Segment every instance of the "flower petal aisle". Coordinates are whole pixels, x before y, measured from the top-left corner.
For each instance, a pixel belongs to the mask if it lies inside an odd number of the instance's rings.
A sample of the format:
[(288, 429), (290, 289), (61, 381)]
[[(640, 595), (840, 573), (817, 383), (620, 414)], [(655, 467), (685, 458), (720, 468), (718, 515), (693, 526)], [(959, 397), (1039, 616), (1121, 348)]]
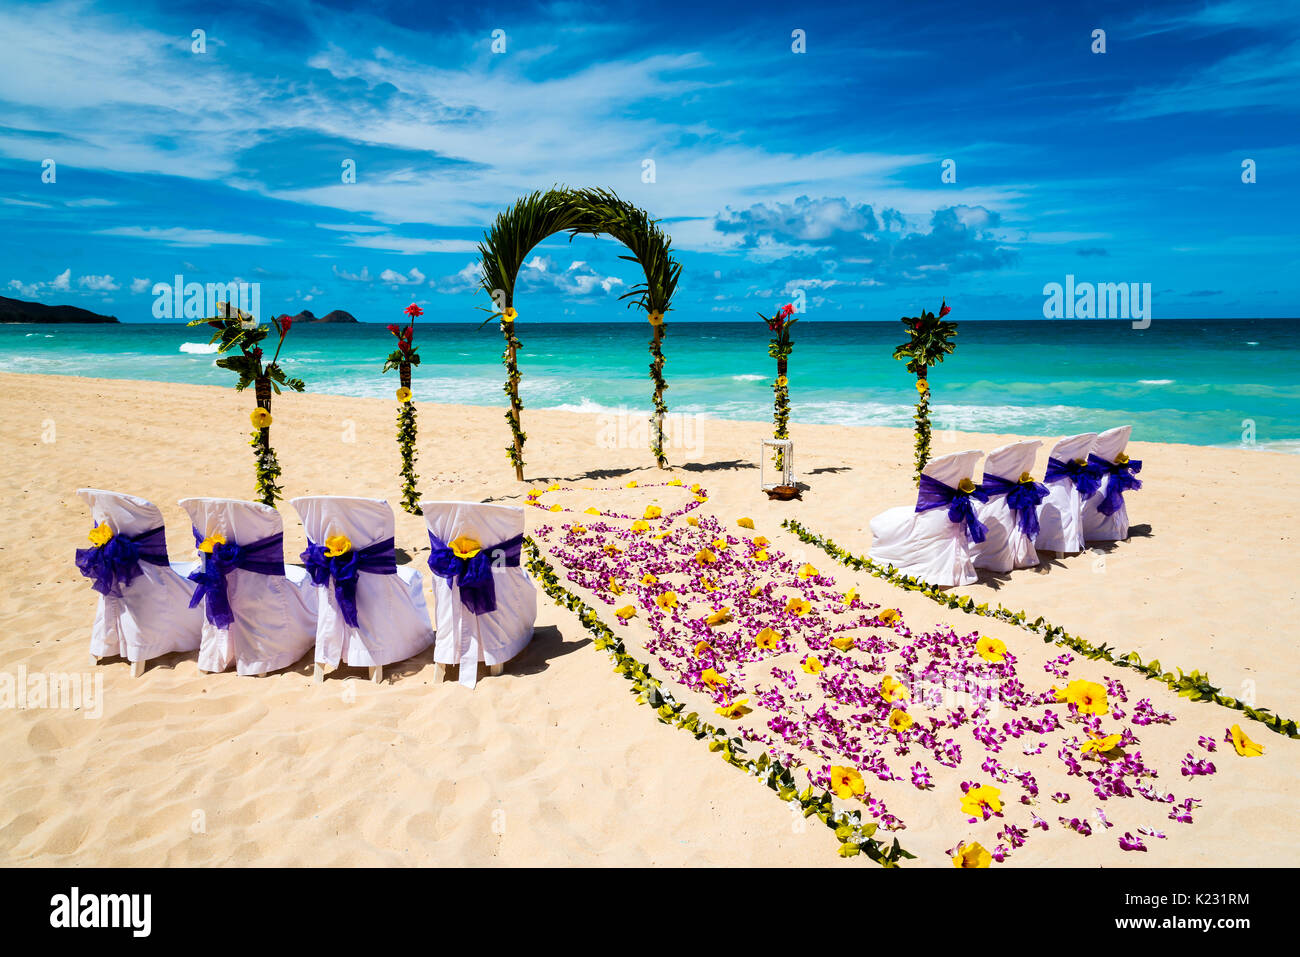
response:
[[(705, 488), (674, 481), (612, 488), (550, 486), (529, 492), (528, 503), (545, 513), (534, 534), (567, 589), (576, 591), (640, 661), (651, 664), (680, 701), (707, 702), (704, 719), (743, 739), (746, 757), (783, 765), (805, 797), (830, 792), (835, 815), (851, 812), (879, 842), (896, 840), (928, 865), (979, 867), (1013, 861), (1036, 842), (1089, 841), (1088, 861), (1113, 866), (1179, 837), (1202, 816), (1202, 787), (1228, 756), (1256, 756), (1257, 743), (1236, 746), (1228, 712), (1201, 705), (1194, 730), (1171, 713), (1178, 699), (1161, 686), (1127, 688), (1111, 667), (1032, 640), (912, 625), (897, 607), (898, 592), (872, 579), (840, 581), (805, 556), (797, 539), (740, 515), (724, 518), (710, 512)], [(772, 786), (787, 801), (793, 788)], [(1033, 863), (1053, 863), (1053, 855), (1039, 855)]]

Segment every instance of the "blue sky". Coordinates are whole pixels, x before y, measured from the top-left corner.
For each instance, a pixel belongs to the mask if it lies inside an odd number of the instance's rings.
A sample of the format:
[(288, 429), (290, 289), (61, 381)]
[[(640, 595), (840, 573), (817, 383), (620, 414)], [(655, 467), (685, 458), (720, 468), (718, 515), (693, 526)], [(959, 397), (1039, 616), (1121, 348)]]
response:
[[(1045, 283), (1078, 281), (1151, 283), (1155, 317), (1296, 316), (1300, 264), (1300, 7), (1283, 2), (1011, 4), (927, 3), (776, 5), (674, 3), (310, 4), (288, 0), (274, 4), (4, 3), (0, 8), (0, 295), (74, 305), (148, 322), (155, 281), (261, 282), (263, 313), (347, 309), (365, 321), (397, 321), (406, 302), (421, 302), (429, 320), (478, 321), (475, 244), (498, 211), (521, 194), (558, 183), (609, 187), (664, 220), (684, 269), (673, 320), (751, 319), (804, 292), (809, 319), (894, 319), (947, 298), (959, 319), (1040, 318)], [(617, 299), (639, 276), (610, 238), (555, 238), (534, 251), (515, 296), (522, 320), (640, 321)], [(1091, 52), (1093, 30), (1106, 30), (1106, 53)], [(206, 53), (192, 53), (193, 30), (206, 30)], [(1257, 182), (1242, 183), (1243, 160), (1255, 161)], [(792, 52), (792, 30), (805, 31), (806, 53)], [(346, 159), (356, 161), (357, 182), (341, 182)], [(505, 53), (492, 53), (493, 30), (505, 31)], [(55, 161), (55, 183), (41, 182), (44, 160)], [(956, 183), (941, 181), (944, 160), (955, 162)]]

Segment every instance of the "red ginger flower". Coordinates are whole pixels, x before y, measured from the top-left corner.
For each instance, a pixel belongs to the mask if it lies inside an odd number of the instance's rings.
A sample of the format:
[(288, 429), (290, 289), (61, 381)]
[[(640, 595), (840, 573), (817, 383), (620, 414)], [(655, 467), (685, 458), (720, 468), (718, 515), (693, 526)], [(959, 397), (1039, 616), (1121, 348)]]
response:
[(294, 319), (286, 315), (280, 317), (281, 336), (286, 335), (290, 329)]
[(783, 322), (785, 320), (795, 312), (793, 304), (788, 303), (782, 307), (777, 314), (776, 319)]
[(941, 306), (939, 313), (939, 318), (941, 318), (948, 314), (951, 310), (951, 308), (947, 306), (945, 301)]
[(404, 311), (406, 315), (415, 318), (419, 317), (424, 314), (421, 307), (414, 303), (411, 303)]

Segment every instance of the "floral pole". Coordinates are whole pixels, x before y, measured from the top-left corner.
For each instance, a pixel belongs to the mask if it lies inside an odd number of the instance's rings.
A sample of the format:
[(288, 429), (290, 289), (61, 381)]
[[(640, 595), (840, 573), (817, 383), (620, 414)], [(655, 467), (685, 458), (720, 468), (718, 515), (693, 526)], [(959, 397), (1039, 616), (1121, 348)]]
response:
[(504, 390), (510, 400), (510, 409), (504, 414), (512, 430), (512, 445), (506, 448), (507, 456), (514, 466), (517, 480), (523, 481), (523, 449), (527, 436), (521, 428), (521, 414), (523, 407), (519, 394), (520, 377), (517, 360), (518, 350), (522, 344), (515, 335), (514, 328), (519, 313), (509, 304), (501, 313), (501, 328), (506, 345), (502, 358), (507, 370), (507, 377)]
[[(218, 344), (217, 366), (232, 370), (240, 376), (235, 391), (244, 391), (250, 384), (254, 385), (257, 405), (249, 417), (253, 427), (249, 443), (255, 451), (257, 500), (273, 508), (282, 491), (279, 483), (281, 468), (270, 440), (272, 394), (282, 392), (282, 387), (301, 392), (306, 388), (302, 379), (287, 377), (278, 363), (279, 354), (293, 321), (289, 316), (273, 317), (272, 322), (278, 336), (276, 351), (269, 364), (263, 365), (263, 350), (259, 344), (268, 334), (269, 330), (250, 315), (223, 303), (220, 316), (189, 322), (190, 326), (207, 324), (216, 330), (210, 342)], [(232, 353), (237, 346), (240, 352)]]
[(956, 349), (952, 340), (957, 334), (957, 324), (943, 319), (951, 310), (943, 300), (939, 313), (925, 312), (916, 317), (904, 317), (900, 320), (909, 328), (909, 341), (896, 347), (892, 357), (896, 359), (907, 359), (907, 369), (915, 375), (918, 398), (914, 415), (915, 429), (915, 481), (919, 484), (921, 472), (930, 458), (931, 427), (930, 422), (930, 387), (928, 381), (928, 368), (939, 363)]
[(658, 466), (662, 469), (667, 468), (667, 460), (664, 450), (664, 418), (668, 410), (662, 394), (668, 387), (662, 373), (665, 360), (662, 350), (662, 343), (665, 332), (663, 311), (651, 310), (647, 316), (653, 330), (653, 336), (649, 346), (653, 358), (649, 368), (654, 387), (654, 412), (651, 422), (653, 432), (651, 442), (651, 449), (656, 458)]
[(424, 313), (420, 306), (412, 302), (404, 311), (411, 321), (403, 328), (391, 323), (387, 330), (398, 339), (398, 346), (387, 358), (383, 370), (384, 374), (394, 368), (399, 370), (399, 388), (396, 393), (398, 406), (396, 436), (402, 460), (401, 475), (403, 480), (401, 504), (404, 510), (413, 515), (422, 515), (415, 465), (417, 454), (417, 419), (411, 388), (411, 367), (420, 363), (418, 349), (413, 344), (413, 321)]
[[(766, 317), (759, 313), (759, 317), (765, 321), (774, 334), (769, 343), (768, 354), (777, 360), (777, 376), (773, 384), (774, 398), (774, 439), (785, 439), (789, 438), (788, 425), (790, 407), (788, 389), (787, 365), (793, 346), (790, 330), (794, 323), (798, 321), (793, 304), (787, 303), (772, 317)], [(775, 469), (783, 469), (783, 452), (777, 451), (775, 461)]]

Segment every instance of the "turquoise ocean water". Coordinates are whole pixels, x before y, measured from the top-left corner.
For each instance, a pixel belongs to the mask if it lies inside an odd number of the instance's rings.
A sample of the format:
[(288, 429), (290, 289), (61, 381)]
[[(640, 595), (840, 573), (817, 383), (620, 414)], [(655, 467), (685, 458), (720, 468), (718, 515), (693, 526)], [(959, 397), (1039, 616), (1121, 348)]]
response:
[[(935, 427), (1052, 436), (1133, 423), (1135, 439), (1239, 447), (1250, 421), (1256, 448), (1300, 453), (1300, 320), (1157, 320), (1144, 331), (1116, 321), (991, 321), (962, 323), (956, 353), (932, 372)], [(808, 317), (797, 325), (790, 371), (793, 422), (911, 427), (914, 381), (890, 354), (904, 336), (900, 322), (818, 322)], [(98, 326), (0, 325), (0, 371), (231, 385), (234, 376), (216, 367), (203, 330), (180, 324), (127, 324)], [(520, 324), (522, 392), (526, 407), (589, 411), (650, 409), (648, 324), (536, 323)], [(728, 419), (769, 420), (775, 362), (766, 355), (767, 329), (760, 323), (696, 323), (670, 322), (665, 343), (669, 411)], [(397, 373), (379, 374), (394, 340), (382, 324), (294, 326), (281, 359), (288, 373), (305, 378), (309, 391), (389, 398), (397, 386)], [(425, 363), (414, 373), (417, 400), (503, 406), (502, 336), (496, 326), (422, 323), (415, 336)]]

